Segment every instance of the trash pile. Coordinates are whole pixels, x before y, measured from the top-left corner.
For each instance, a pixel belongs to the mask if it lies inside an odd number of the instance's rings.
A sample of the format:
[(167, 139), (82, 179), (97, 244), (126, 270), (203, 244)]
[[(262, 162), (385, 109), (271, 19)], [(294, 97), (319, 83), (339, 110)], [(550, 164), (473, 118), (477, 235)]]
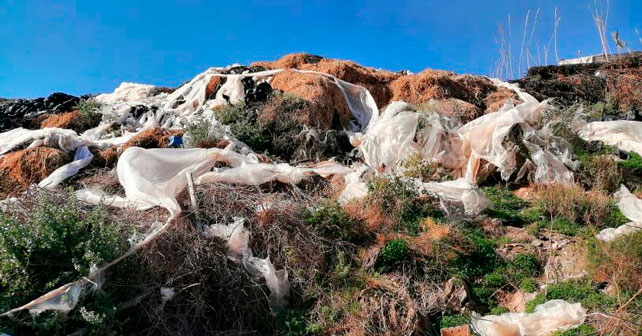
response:
[[(26, 208), (35, 194), (58, 195), (65, 192), (89, 209), (105, 209), (108, 223), (120, 222), (118, 232), (130, 245), (111, 258), (97, 258), (87, 269), (75, 265), (76, 280), (64, 283), (55, 279), (32, 291), (40, 295), (0, 302), (5, 309), (1, 331), (21, 333), (49, 328), (27, 320), (24, 313), (51, 318), (63, 313), (73, 316), (61, 328), (66, 331), (101, 330), (95, 320), (113, 319), (139, 304), (146, 308), (134, 320), (148, 328), (144, 333), (177, 333), (176, 328), (157, 324), (159, 316), (178, 320), (175, 303), (184, 300), (212, 317), (180, 315), (178, 333), (249, 332), (308, 334), (406, 334), (412, 332), (432, 334), (450, 321), (445, 314), (467, 317), (474, 330), (483, 335), (545, 335), (585, 324), (587, 308), (559, 297), (536, 306), (533, 313), (490, 314), (491, 303), (526, 286), (539, 294), (540, 261), (547, 261), (545, 244), (527, 245), (535, 258), (498, 255), (487, 235), (532, 223), (547, 241), (560, 240), (558, 233), (544, 232), (546, 216), (556, 217), (559, 213), (534, 201), (531, 210), (542, 215), (511, 214), (531, 203), (506, 194), (495, 195), (491, 186), (523, 186), (533, 188), (542, 200), (551, 186), (570, 185), (592, 172), (577, 141), (596, 142), (639, 153), (638, 121), (582, 121), (575, 136), (560, 133), (556, 109), (526, 78), (527, 93), (515, 85), (495, 79), (430, 70), (415, 74), (371, 69), (352, 62), (328, 59), (313, 55), (293, 54), (276, 61), (208, 69), (176, 89), (124, 82), (112, 92), (78, 98), (55, 93), (45, 100), (0, 101), (0, 206), (7, 214), (0, 223), (9, 229), (12, 216), (37, 223), (53, 213)], [(228, 320), (194, 291), (214, 284), (197, 282), (178, 289), (178, 279), (151, 270), (160, 281), (157, 285), (134, 284), (133, 302), (116, 302), (109, 314), (102, 312), (91, 302), (123, 279), (122, 269), (131, 263), (155, 265), (154, 249), (178, 232), (190, 235), (200, 251), (202, 244), (216, 244), (212, 251), (225, 256), (220, 266), (265, 293), (261, 303), (274, 313), (252, 319), (266, 319), (265, 330)], [(623, 215), (634, 221), (619, 228), (605, 228), (595, 237), (606, 244), (635, 231), (637, 199), (624, 186), (615, 196)], [(445, 306), (443, 283), (462, 283), (459, 304)], [(528, 259), (535, 269), (526, 277), (517, 265), (519, 257)], [(17, 259), (24, 258), (3, 240), (0, 251)], [(575, 224), (550, 220), (570, 233)], [(15, 281), (9, 272), (0, 283), (0, 289)]]

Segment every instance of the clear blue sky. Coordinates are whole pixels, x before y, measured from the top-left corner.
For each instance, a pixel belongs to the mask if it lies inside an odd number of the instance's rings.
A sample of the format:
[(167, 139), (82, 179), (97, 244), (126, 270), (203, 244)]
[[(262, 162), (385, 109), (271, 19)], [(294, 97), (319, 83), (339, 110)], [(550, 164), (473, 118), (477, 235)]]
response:
[[(181, 1), (89, 0), (0, 0), (0, 97), (36, 97), (59, 91), (75, 94), (111, 92), (122, 80), (168, 86), (176, 86), (209, 67), (260, 60), (272, 60), (291, 52), (308, 52), (328, 57), (354, 60), (365, 65), (393, 70), (407, 69), (416, 72), (428, 67), (455, 71), (460, 73), (489, 74), (498, 55), (496, 42), (498, 24), (512, 17), (513, 53), (518, 53), (521, 29), (527, 9), (541, 9), (534, 39), (545, 45), (551, 35), (554, 8), (558, 5), (561, 18), (558, 35), (559, 58), (575, 57), (579, 51), (585, 55), (600, 52), (600, 44), (588, 7), (589, 1), (486, 0), (466, 1), (457, 0), (389, 1), (372, 0), (300, 1), (185, 0)], [(617, 29), (633, 49), (642, 50), (642, 45), (632, 29), (642, 29), (642, 0), (611, 0), (608, 32)]]

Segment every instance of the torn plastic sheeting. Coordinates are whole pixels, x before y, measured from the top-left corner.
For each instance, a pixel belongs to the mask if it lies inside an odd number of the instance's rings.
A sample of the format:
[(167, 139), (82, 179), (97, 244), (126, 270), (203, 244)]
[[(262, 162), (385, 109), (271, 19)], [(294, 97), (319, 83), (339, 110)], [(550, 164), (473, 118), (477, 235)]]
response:
[[(174, 197), (187, 186), (186, 172), (190, 172), (196, 177), (210, 170), (223, 154), (223, 150), (211, 149), (144, 149), (136, 147), (129, 147), (121, 156), (118, 161), (117, 170), (119, 181), (125, 190), (126, 197), (103, 197), (104, 202), (116, 206), (130, 206), (134, 204), (140, 209), (156, 206), (164, 207), (173, 214), (180, 212), (180, 206)], [(86, 201), (94, 203), (98, 195), (90, 191), (81, 191), (76, 194)]]
[[(490, 206), (490, 202), (483, 192), (473, 186), (464, 178), (451, 181), (422, 183), (419, 181), (415, 181), (418, 185), (418, 189), (422, 192), (426, 192), (437, 196), (444, 202), (449, 203), (451, 202), (463, 204), (465, 213), (469, 215), (477, 215)], [(449, 211), (446, 207), (444, 210)]]
[(44, 146), (58, 148), (66, 152), (70, 152), (75, 150), (79, 147), (84, 145), (84, 141), (80, 140), (76, 132), (68, 129), (54, 128), (47, 128), (34, 130), (30, 130), (22, 128), (17, 128), (0, 134), (0, 156), (26, 143), (31, 143), (29, 147)]
[(621, 150), (635, 152), (642, 156), (642, 122), (626, 120), (619, 120), (617, 121), (591, 122), (582, 127), (578, 132), (581, 138), (587, 141), (601, 141), (608, 145), (614, 146)]
[(248, 164), (233, 168), (225, 169), (218, 171), (205, 173), (196, 180), (196, 184), (204, 184), (217, 182), (238, 184), (243, 185), (260, 185), (272, 181), (276, 181), (297, 185), (307, 176), (318, 175), (325, 177), (335, 174), (344, 175), (349, 173), (350, 169), (335, 163), (331, 166), (326, 163), (321, 163), (318, 167), (294, 167), (288, 164), (274, 164), (257, 163), (253, 164)]
[(634, 195), (623, 185), (621, 185), (620, 190), (613, 195), (618, 201), (618, 207), (624, 216), (633, 222), (627, 223), (616, 228), (609, 228), (601, 230), (596, 236), (596, 238), (602, 241), (609, 242), (623, 236), (642, 229), (642, 200), (639, 199)]
[(473, 329), (482, 336), (545, 336), (557, 331), (572, 329), (583, 324), (586, 317), (586, 312), (580, 303), (569, 303), (563, 300), (551, 300), (543, 304), (538, 305), (533, 313), (507, 313), (500, 315), (490, 315), (482, 317), (473, 314), (472, 323)]
[[(455, 177), (465, 176), (471, 184), (476, 184), (483, 162), (487, 162), (500, 172), (503, 179), (507, 180), (518, 167), (516, 157), (518, 145), (506, 146), (505, 140), (514, 127), (520, 127), (523, 134), (522, 142), (528, 150), (536, 168), (534, 181), (538, 183), (563, 182), (573, 181), (573, 174), (568, 167), (574, 167), (571, 146), (562, 139), (553, 136), (547, 128), (536, 130), (530, 125), (538, 123), (543, 110), (549, 108), (547, 103), (529, 102), (514, 106), (510, 100), (503, 108), (496, 112), (482, 116), (460, 127), (446, 118), (436, 116), (432, 111), (419, 113), (407, 111), (408, 105), (397, 102), (390, 104), (381, 117), (371, 122), (364, 134), (352, 134), (351, 139), (364, 155), (365, 162), (371, 167), (377, 169), (385, 166), (386, 172), (394, 172), (402, 161), (419, 149), (423, 159), (440, 164), (444, 167), (452, 170)], [(417, 142), (413, 141), (417, 133)]]
[(66, 312), (73, 310), (78, 302), (85, 287), (92, 284), (91, 282), (85, 279), (81, 279), (74, 282), (66, 284), (20, 307), (7, 311), (0, 316), (11, 316), (15, 313), (24, 310), (29, 310), (30, 313), (36, 315), (44, 311), (51, 310)]
[(244, 227), (245, 218), (235, 218), (233, 223), (227, 225), (221, 224), (216, 224), (205, 226), (203, 234), (207, 237), (217, 237), (226, 241), (228, 250), (228, 257), (234, 261), (238, 262), (242, 261), (244, 256), (251, 255), (252, 253), (249, 247), (249, 232), (246, 231)]
[(517, 83), (509, 83), (497, 78), (489, 78), (495, 86), (502, 87), (509, 89), (515, 92), (523, 103), (536, 102), (540, 102), (536, 98), (521, 89)]
[(159, 102), (159, 99), (168, 95), (165, 93), (156, 94), (158, 89), (153, 85), (140, 84), (138, 83), (123, 82), (115, 89), (113, 93), (108, 93), (100, 94), (94, 98), (97, 101), (104, 104), (126, 103), (135, 104), (153, 104)]
[(381, 117), (374, 120), (370, 123), (364, 134), (357, 138), (359, 143), (359, 148), (363, 154), (365, 162), (375, 169), (383, 168), (388, 172), (392, 172), (396, 170), (398, 163), (406, 159), (411, 153), (416, 152), (416, 148), (412, 145), (418, 122), (418, 114), (415, 112), (408, 111), (410, 106), (404, 102), (392, 102), (386, 109)]
[(290, 285), (287, 272), (284, 270), (276, 270), (269, 258), (260, 258), (254, 257), (252, 251), (249, 247), (249, 233), (244, 227), (244, 218), (235, 218), (233, 223), (227, 225), (217, 224), (204, 227), (204, 235), (211, 237), (217, 237), (227, 241), (228, 257), (235, 262), (242, 262), (244, 267), (252, 276), (259, 277), (263, 277), (270, 292), (270, 300), (273, 305), (280, 307), (286, 306), (290, 291)]
[(90, 164), (94, 157), (86, 146), (83, 146), (76, 149), (73, 161), (57, 169), (46, 178), (39, 183), (39, 187), (49, 189), (53, 189), (59, 185), (64, 180), (77, 174), (80, 169), (84, 168)]

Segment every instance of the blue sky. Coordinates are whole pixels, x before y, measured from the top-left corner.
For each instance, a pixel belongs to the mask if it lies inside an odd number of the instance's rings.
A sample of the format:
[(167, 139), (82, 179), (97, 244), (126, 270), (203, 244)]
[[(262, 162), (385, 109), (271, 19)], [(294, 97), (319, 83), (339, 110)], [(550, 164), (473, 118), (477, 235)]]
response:
[[(36, 97), (59, 91), (75, 94), (111, 92), (122, 80), (168, 86), (176, 86), (209, 67), (260, 60), (272, 60), (293, 52), (306, 52), (334, 58), (350, 59), (365, 65), (393, 70), (407, 69), (416, 72), (428, 67), (455, 71), (459, 73), (490, 74), (498, 57), (498, 25), (511, 16), (511, 37), (515, 59), (519, 53), (524, 15), (531, 8), (531, 23), (536, 10), (540, 11), (532, 45), (547, 45), (552, 32), (554, 7), (558, 6), (561, 19), (558, 30), (558, 51), (560, 58), (576, 57), (579, 51), (584, 55), (600, 52), (600, 42), (587, 5), (594, 1), (495, 0), (463, 1), (459, 0), (387, 1), (374, 0), (298, 1), (186, 0), (182, 1), (88, 0), (0, 0), (0, 97)], [(638, 28), (642, 34), (642, 0), (611, 0), (608, 32), (617, 30), (633, 49), (640, 50), (642, 45), (633, 29)]]

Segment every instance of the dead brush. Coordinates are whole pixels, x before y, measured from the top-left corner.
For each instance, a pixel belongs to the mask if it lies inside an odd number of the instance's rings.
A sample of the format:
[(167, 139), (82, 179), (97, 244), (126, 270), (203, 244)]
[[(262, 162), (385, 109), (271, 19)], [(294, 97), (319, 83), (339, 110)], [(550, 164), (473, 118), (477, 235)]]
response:
[[(274, 329), (273, 316), (268, 300), (268, 291), (264, 284), (258, 283), (247, 274), (242, 265), (227, 260), (227, 249), (224, 243), (217, 239), (208, 239), (200, 236), (190, 222), (184, 218), (171, 224), (167, 231), (149, 244), (137, 255), (143, 269), (147, 271), (142, 282), (147, 287), (155, 288), (154, 294), (142, 302), (136, 309), (136, 316), (148, 327), (141, 333), (151, 335), (197, 335), (230, 331), (237, 333), (269, 333)], [(172, 288), (175, 294), (169, 298), (162, 298), (159, 291), (161, 287)], [(140, 331), (140, 326), (132, 326), (136, 329)]]
[(311, 198), (296, 188), (285, 188), (281, 191), (269, 193), (257, 192), (257, 188), (218, 184), (198, 185), (196, 191), (199, 202), (198, 213), (204, 225), (230, 223), (234, 217), (245, 217), (247, 229), (250, 233), (250, 246), (256, 257), (264, 258), (269, 257), (277, 269), (283, 268), (288, 272), (292, 294), (291, 303), (294, 305), (321, 295), (323, 291), (315, 279), (324, 276), (335, 262), (336, 255), (342, 250), (349, 259), (353, 252), (350, 243), (329, 239), (321, 235), (308, 225), (303, 215), (306, 208), (313, 205)]
[(600, 191), (585, 191), (581, 186), (574, 184), (569, 186), (560, 184), (538, 186), (535, 192), (536, 205), (544, 211), (546, 216), (551, 218), (563, 217), (573, 221), (579, 220), (588, 225), (603, 226), (603, 220), (608, 216), (611, 209), (609, 196)]

